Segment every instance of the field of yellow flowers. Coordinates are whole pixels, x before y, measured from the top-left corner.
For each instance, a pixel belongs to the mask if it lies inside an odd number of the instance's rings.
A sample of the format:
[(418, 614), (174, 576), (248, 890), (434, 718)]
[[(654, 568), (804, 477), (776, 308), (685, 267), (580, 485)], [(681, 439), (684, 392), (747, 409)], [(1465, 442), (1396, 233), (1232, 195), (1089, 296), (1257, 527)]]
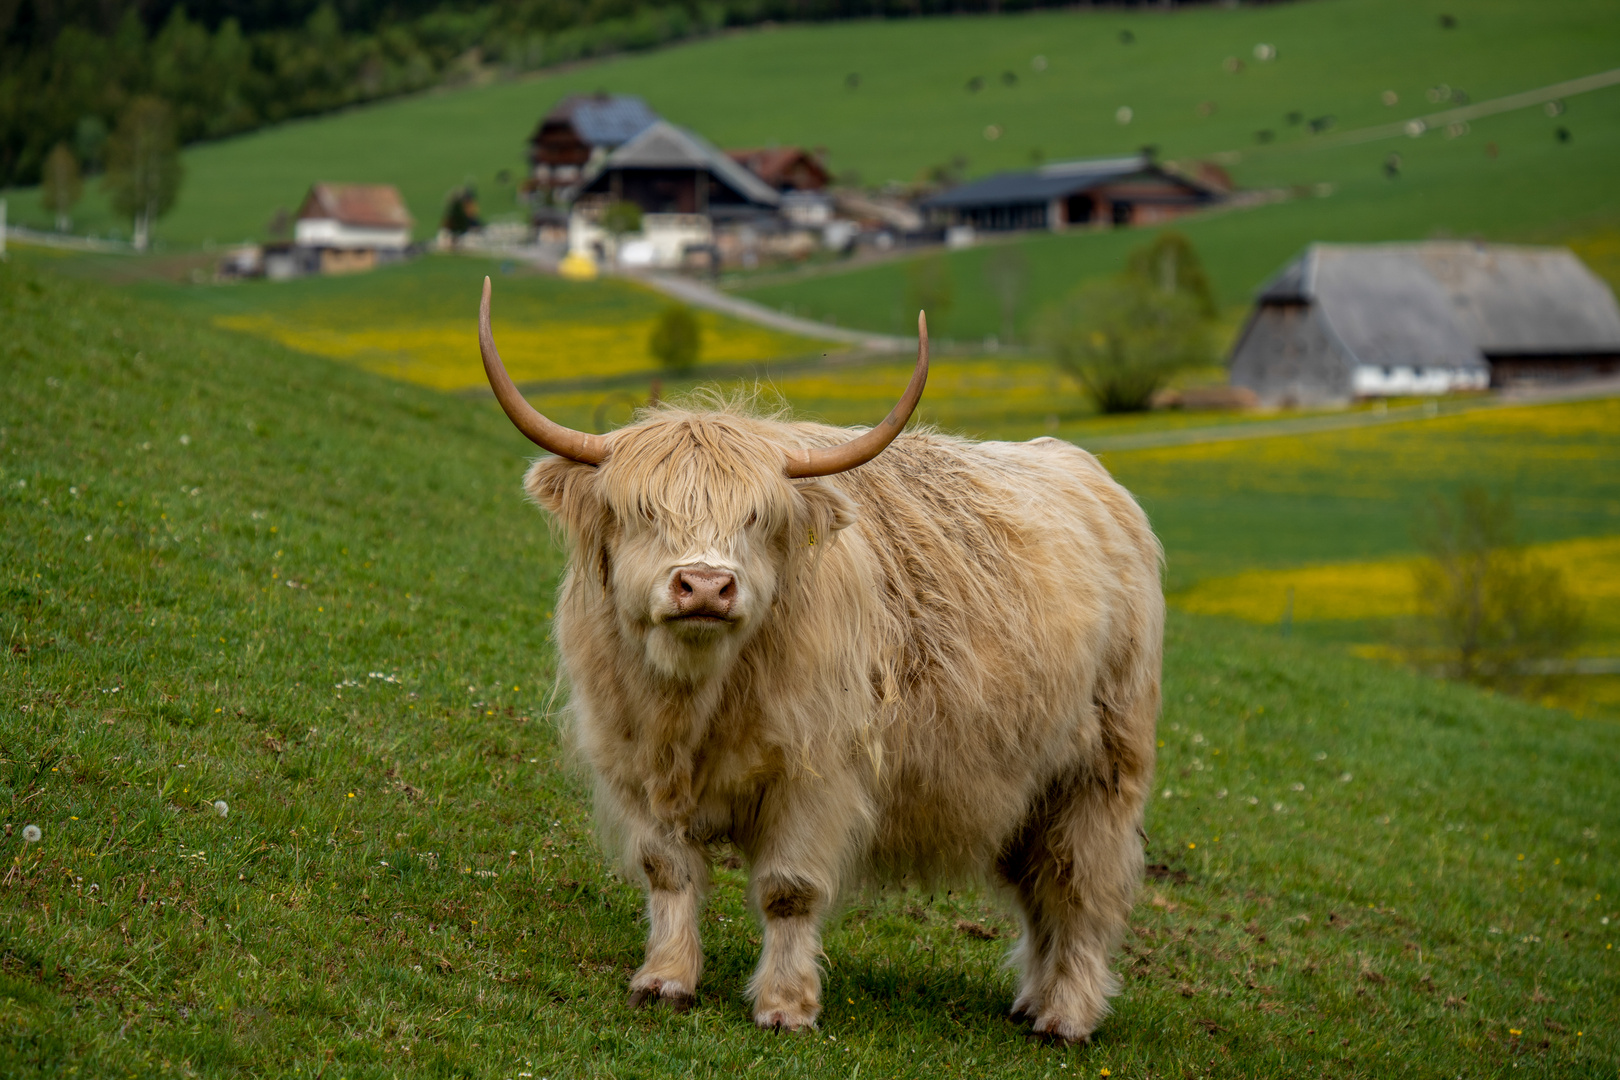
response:
[[(655, 319), (670, 301), (646, 288), (621, 280), (573, 282), (491, 260), (457, 257), (428, 257), (361, 275), (303, 279), (285, 282), (253, 281), (217, 288), (167, 291), (166, 297), (226, 328), (432, 388), (453, 391), (483, 385), (476, 343), (476, 315), (482, 280), (487, 273), (495, 277), (492, 317), (504, 361), (519, 382), (659, 372), (646, 344)], [(699, 363), (739, 363), (827, 352), (826, 344), (766, 329), (728, 317), (699, 312), (703, 344)]]

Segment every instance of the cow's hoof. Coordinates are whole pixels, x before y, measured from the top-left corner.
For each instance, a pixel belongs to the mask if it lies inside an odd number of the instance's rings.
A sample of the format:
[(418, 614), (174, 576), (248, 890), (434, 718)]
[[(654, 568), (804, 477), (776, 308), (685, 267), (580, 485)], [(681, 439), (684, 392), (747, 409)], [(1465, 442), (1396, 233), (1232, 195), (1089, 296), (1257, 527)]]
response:
[(681, 988), (678, 983), (673, 982), (664, 983), (655, 981), (645, 986), (633, 988), (629, 1000), (629, 1006), (634, 1009), (642, 1008), (648, 1005), (661, 1002), (667, 1004), (674, 1012), (683, 1013), (692, 1008), (695, 1003), (695, 995)]
[(1040, 1011), (1040, 1006), (1038, 1002), (1029, 997), (1021, 996), (1013, 1004), (1009, 1017), (1013, 1023), (1033, 1023), (1037, 1018)]
[(1092, 1030), (1057, 1016), (1050, 1015), (1037, 1019), (1031, 1038), (1068, 1045), (1090, 1043)]
[(784, 1008), (765, 1009), (756, 1013), (754, 1018), (756, 1025), (763, 1029), (782, 1031), (796, 1031), (807, 1030), (815, 1026), (815, 1014)]

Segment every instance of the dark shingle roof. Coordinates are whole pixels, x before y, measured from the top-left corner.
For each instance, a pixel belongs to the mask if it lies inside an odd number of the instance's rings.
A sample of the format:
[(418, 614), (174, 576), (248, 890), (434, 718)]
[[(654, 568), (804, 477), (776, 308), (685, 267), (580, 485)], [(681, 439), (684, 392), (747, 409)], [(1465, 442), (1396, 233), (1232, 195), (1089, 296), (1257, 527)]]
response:
[[(1161, 171), (1144, 156), (1134, 155), (1125, 157), (1093, 159), (1053, 164), (1034, 171), (1002, 173), (948, 190), (924, 200), (920, 205), (926, 209), (953, 209), (966, 207), (1020, 203), (1042, 203), (1083, 191), (1098, 184), (1146, 173), (1159, 175)], [(1204, 190), (1201, 184), (1178, 177), (1177, 181), (1197, 190)]]
[(615, 169), (706, 169), (751, 203), (775, 207), (781, 202), (779, 193), (754, 174), (696, 134), (664, 120), (659, 120), (608, 156), (580, 185), (584, 191), (604, 172)]
[(582, 141), (590, 145), (613, 148), (630, 140), (661, 119), (641, 98), (630, 95), (572, 95), (557, 105), (546, 117), (546, 121), (568, 121)]

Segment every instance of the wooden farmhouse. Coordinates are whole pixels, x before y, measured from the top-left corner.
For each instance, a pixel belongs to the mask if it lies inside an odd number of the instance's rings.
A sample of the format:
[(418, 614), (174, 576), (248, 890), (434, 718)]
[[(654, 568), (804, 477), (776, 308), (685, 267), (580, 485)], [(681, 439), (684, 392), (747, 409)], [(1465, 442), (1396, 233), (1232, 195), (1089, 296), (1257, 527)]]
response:
[[(718, 253), (728, 239), (773, 229), (783, 197), (775, 188), (694, 133), (661, 119), (608, 155), (581, 179), (569, 217), (569, 250), (603, 252), (613, 247), (620, 265), (677, 266), (699, 252)], [(634, 203), (642, 212), (640, 236), (622, 248), (603, 230), (602, 215), (607, 207), (618, 202)]]
[(823, 228), (834, 216), (835, 204), (828, 189), (832, 178), (821, 153), (790, 146), (753, 150), (729, 150), (727, 154), (781, 194), (780, 211), (784, 219), (792, 225), (807, 228)]
[(780, 192), (795, 191), (821, 191), (830, 185), (832, 177), (819, 155), (795, 146), (762, 149), (734, 150), (726, 151), (728, 156)]
[(661, 119), (641, 98), (628, 95), (570, 95), (544, 116), (529, 142), (530, 179), (528, 190), (549, 193), (573, 187), (609, 154)]
[(1169, 172), (1144, 155), (1065, 162), (1026, 172), (1006, 172), (954, 188), (926, 199), (919, 205), (936, 226), (967, 225), (978, 231), (998, 231), (1146, 225), (1160, 223), (1221, 201), (1223, 193), (1212, 185)]
[(1252, 390), (1265, 405), (1306, 406), (1342, 403), (1365, 397), (1438, 394), (1524, 382), (1610, 374), (1620, 371), (1620, 309), (1611, 290), (1567, 249), (1447, 242), (1408, 244), (1311, 246), (1264, 287), (1230, 357), (1231, 383)]
[(370, 269), (378, 264), (403, 258), (410, 243), (413, 220), (398, 189), (392, 185), (316, 183), (310, 188), (295, 217), (294, 247), (312, 255), (322, 273), (343, 273)]
[(634, 202), (645, 214), (696, 214), (716, 218), (739, 218), (773, 214), (781, 200), (777, 190), (694, 133), (661, 119), (610, 154), (584, 177), (579, 186), (578, 202), (588, 202), (594, 199)]

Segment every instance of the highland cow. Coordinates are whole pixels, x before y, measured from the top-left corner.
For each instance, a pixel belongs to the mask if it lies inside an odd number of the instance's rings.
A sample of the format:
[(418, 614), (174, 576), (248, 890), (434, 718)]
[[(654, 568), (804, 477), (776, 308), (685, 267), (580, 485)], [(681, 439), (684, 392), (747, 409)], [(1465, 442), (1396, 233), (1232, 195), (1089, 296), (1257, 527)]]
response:
[(596, 779), (597, 818), (631, 874), (645, 881), (650, 928), (644, 963), (629, 982), (633, 1002), (690, 1006), (704, 965), (698, 925), (714, 846), (728, 841), (747, 858), (750, 902), (763, 926), (762, 957), (749, 985), (755, 1022), (769, 1029), (813, 1027), (820, 1009), (820, 926), (844, 890), (863, 881), (982, 879), (1004, 886), (1023, 917), (1015, 1014), (1055, 1039), (1086, 1040), (1119, 986), (1109, 966), (1143, 871), (1141, 824), (1154, 761), (1164, 614), (1160, 548), (1141, 509), (1090, 454), (1050, 437), (1026, 443), (977, 442), (927, 431), (901, 434), (927, 380), (927, 324), (919, 317), (919, 356), (909, 388), (885, 422), (866, 432), (760, 417), (741, 404), (659, 405), (607, 436), (570, 431), (537, 413), (514, 388), (494, 348), (485, 279), (479, 345), (492, 388), (515, 426), (548, 452), (526, 474), (527, 493), (566, 529), (571, 552), (554, 623), (577, 742)]

